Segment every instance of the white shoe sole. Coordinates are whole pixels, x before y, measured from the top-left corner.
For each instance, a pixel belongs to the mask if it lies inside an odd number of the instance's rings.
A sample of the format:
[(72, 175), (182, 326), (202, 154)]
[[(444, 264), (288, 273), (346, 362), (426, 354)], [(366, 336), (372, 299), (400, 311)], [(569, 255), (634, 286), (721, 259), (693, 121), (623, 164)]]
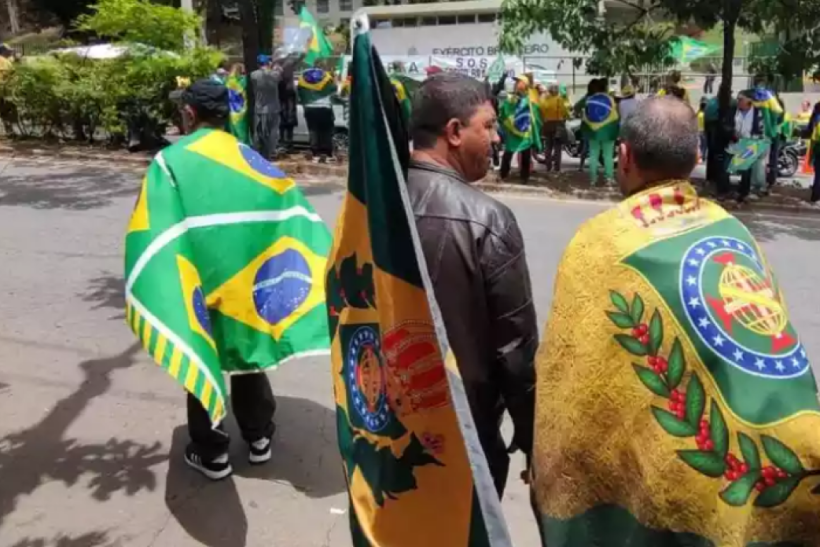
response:
[(196, 470), (208, 478), (215, 481), (224, 479), (230, 476), (233, 472), (232, 466), (228, 465), (223, 471), (216, 471), (210, 470), (199, 464), (190, 460), (187, 455), (183, 458), (188, 466)]
[(271, 460), (272, 455), (271, 446), (270, 443), (266, 452), (261, 454), (255, 454), (252, 452), (249, 453), (249, 463), (256, 465), (266, 463)]

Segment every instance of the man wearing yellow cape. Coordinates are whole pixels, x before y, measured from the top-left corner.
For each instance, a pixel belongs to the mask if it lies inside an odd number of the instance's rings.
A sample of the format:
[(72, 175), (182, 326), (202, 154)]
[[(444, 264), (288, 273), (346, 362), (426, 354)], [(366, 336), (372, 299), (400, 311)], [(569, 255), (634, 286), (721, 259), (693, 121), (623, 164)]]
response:
[(648, 98), (624, 123), (619, 154), (619, 183), (627, 199), (583, 225), (568, 247), (559, 266), (551, 314), (538, 358), (535, 442), (531, 478), (534, 504), (545, 547), (664, 546), (745, 547), (820, 545), (820, 407), (808, 356), (790, 319), (781, 289), (762, 251), (743, 224), (714, 203), (700, 198), (687, 179), (697, 161), (698, 134), (695, 114), (687, 105), (669, 97)]

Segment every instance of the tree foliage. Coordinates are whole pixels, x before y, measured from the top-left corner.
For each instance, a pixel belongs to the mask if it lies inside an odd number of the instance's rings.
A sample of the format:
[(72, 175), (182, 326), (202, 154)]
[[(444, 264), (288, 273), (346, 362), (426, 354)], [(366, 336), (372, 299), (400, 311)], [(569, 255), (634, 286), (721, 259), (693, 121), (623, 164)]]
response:
[(87, 11), (89, 5), (93, 3), (93, 0), (34, 0), (33, 4), (38, 8), (54, 15), (60, 21), (62, 25), (68, 28), (73, 21), (79, 16)]
[(166, 50), (180, 50), (184, 48), (186, 36), (197, 37), (201, 26), (201, 19), (198, 15), (189, 13), (177, 8), (152, 3), (148, 0), (100, 0), (90, 8), (90, 13), (81, 15), (76, 22), (76, 28), (81, 31), (94, 33), (99, 36), (115, 40), (140, 43)]
[(625, 19), (606, 18), (598, 12), (599, 0), (507, 0), (504, 5), (501, 44), (507, 50), (517, 50), (532, 33), (547, 32), (566, 49), (590, 56), (587, 67), (590, 72), (607, 75), (636, 72), (648, 65), (663, 65), (671, 62), (668, 44), (676, 25), (694, 24), (703, 29), (721, 27), (724, 35), (723, 82), (731, 82), (736, 30), (743, 29), (760, 35), (771, 34), (782, 40), (778, 54), (770, 58), (758, 60), (755, 68), (789, 78), (820, 65), (820, 7), (820, 2), (800, 0), (642, 0), (611, 0), (606, 3), (625, 15)]

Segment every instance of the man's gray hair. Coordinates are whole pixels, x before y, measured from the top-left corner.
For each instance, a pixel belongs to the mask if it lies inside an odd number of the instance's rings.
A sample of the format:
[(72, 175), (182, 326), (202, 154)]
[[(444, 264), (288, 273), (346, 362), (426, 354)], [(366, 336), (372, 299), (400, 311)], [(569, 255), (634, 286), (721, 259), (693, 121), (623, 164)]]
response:
[(658, 96), (643, 100), (624, 122), (621, 128), (621, 140), (628, 144), (637, 167), (648, 173), (652, 173), (663, 179), (688, 179), (697, 162), (699, 141), (697, 116), (688, 104), (674, 97)]
[(415, 149), (432, 148), (450, 120), (457, 119), (466, 125), (480, 105), (490, 101), (490, 94), (487, 84), (465, 75), (451, 72), (446, 72), (433, 75), (424, 81), (414, 95), (412, 108), (411, 135)]

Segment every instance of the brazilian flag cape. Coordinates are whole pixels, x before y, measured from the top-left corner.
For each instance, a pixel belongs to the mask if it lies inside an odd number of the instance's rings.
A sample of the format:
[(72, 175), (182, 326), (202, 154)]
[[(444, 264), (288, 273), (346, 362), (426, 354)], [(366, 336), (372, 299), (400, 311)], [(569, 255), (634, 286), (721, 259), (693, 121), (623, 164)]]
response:
[(689, 182), (672, 182), (636, 195), (581, 226), (559, 264), (551, 313), (537, 361), (536, 434), (532, 474), (533, 494), (545, 545), (551, 547), (628, 545), (633, 547), (678, 546), (747, 547), (817, 545), (820, 534), (820, 420), (816, 384), (805, 349), (789, 316), (784, 297), (769, 263), (745, 226), (717, 205), (699, 198)]
[(610, 95), (606, 93), (598, 93), (590, 96), (585, 99), (583, 110), (582, 119), (583, 130), (590, 140), (599, 141), (614, 141), (618, 138), (620, 127), (619, 114), (617, 105), (614, 98)]
[(764, 135), (771, 140), (780, 136), (780, 128), (784, 112), (775, 95), (768, 89), (764, 87), (757, 87), (742, 92), (742, 94), (748, 97), (752, 100), (753, 106), (761, 111), (764, 123)]
[(222, 372), (247, 373), (263, 371), (296, 356), (327, 352), (328, 342), (323, 276), (331, 240), (329, 232), (293, 180), (231, 135), (220, 130), (202, 129), (160, 152), (148, 169), (126, 234), (125, 263), (127, 322), (154, 360), (201, 402), (216, 424), (224, 417), (226, 391)]
[(353, 46), (348, 190), (338, 219), (326, 280), (338, 441), (349, 491), (351, 536), (354, 547), (510, 546), (498, 499), (472, 420), (461, 379), (452, 357), (445, 361), (449, 346), (427, 272), (405, 186), (409, 147), (395, 92), (366, 32), (359, 31)]
[(541, 122), (539, 109), (532, 102), (528, 96), (513, 94), (500, 105), (499, 116), (501, 120), (501, 131), (503, 135), (505, 150), (513, 152), (522, 152), (534, 148), (540, 151), (543, 147), (540, 136), (541, 130)]
[(226, 87), (228, 88), (230, 113), (229, 116), (229, 132), (233, 135), (241, 142), (245, 144), (250, 144), (250, 136), (248, 118), (248, 111), (247, 80), (247, 76), (237, 76), (231, 75), (226, 82)]
[(395, 74), (389, 78), (394, 87), (396, 96), (399, 101), (402, 116), (407, 127), (409, 127), (412, 111), (412, 96), (417, 90), (421, 83), (405, 75)]
[(308, 105), (326, 97), (329, 97), (337, 93), (338, 88), (332, 75), (320, 68), (307, 68), (300, 76), (297, 83), (297, 93), (299, 102), (304, 105)]

